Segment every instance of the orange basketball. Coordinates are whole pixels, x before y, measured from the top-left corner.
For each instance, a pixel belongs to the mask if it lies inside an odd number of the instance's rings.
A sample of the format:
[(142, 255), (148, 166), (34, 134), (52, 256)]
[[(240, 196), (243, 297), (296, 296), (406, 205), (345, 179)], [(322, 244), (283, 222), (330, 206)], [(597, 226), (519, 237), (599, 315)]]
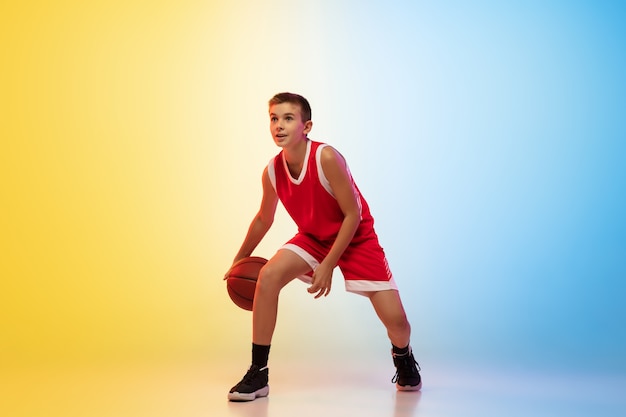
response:
[(267, 259), (260, 257), (248, 257), (240, 260), (233, 265), (226, 275), (225, 279), (228, 293), (232, 301), (239, 307), (252, 312), (252, 309), (256, 285), (260, 269), (267, 263)]

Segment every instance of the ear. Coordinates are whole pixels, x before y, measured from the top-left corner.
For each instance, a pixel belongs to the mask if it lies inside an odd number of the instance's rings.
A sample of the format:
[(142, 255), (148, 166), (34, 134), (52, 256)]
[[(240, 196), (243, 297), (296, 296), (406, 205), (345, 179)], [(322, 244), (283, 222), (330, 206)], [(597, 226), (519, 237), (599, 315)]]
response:
[(305, 121), (303, 133), (307, 134), (312, 130), (313, 122), (310, 120), (306, 122)]

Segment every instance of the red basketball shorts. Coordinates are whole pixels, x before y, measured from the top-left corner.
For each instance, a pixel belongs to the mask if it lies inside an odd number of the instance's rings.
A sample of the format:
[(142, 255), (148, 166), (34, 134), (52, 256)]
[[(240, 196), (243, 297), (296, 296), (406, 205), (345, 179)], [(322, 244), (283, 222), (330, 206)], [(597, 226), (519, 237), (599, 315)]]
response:
[[(376, 238), (371, 238), (351, 243), (346, 249), (339, 260), (338, 265), (344, 277), (345, 287), (347, 291), (367, 296), (369, 292), (385, 290), (397, 290), (397, 286), (390, 271), (384, 251)], [(280, 249), (290, 250), (296, 253), (308, 263), (313, 271), (330, 251), (333, 241), (322, 242), (307, 234), (299, 233)], [(312, 271), (308, 274), (299, 277), (303, 282), (312, 283)]]

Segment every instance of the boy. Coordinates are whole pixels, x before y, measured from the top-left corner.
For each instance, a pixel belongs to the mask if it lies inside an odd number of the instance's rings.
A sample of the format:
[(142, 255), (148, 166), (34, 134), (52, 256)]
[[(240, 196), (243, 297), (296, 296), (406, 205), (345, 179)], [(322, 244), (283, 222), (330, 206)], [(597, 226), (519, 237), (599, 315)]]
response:
[(273, 140), (283, 150), (269, 162), (262, 175), (263, 193), (260, 209), (252, 221), (240, 250), (234, 258), (234, 262), (251, 255), (272, 224), (279, 199), (298, 226), (298, 233), (274, 255), (260, 271), (253, 307), (253, 329), (252, 364), (242, 380), (229, 391), (228, 398), (232, 401), (249, 401), (268, 395), (268, 361), (270, 345), (276, 322), (279, 291), (296, 277), (310, 284), (308, 292), (316, 298), (330, 294), (333, 269), (338, 265), (344, 274), (346, 290), (369, 298), (378, 316), (386, 328), (392, 345), (392, 358), (397, 371), (392, 380), (401, 391), (417, 391), (422, 387), (419, 369), (409, 345), (410, 326), (383, 251), (378, 242), (369, 208), (355, 184), (343, 156), (330, 146), (307, 139), (312, 127), (310, 104), (303, 96), (290, 93), (278, 93), (269, 102), (270, 128)]

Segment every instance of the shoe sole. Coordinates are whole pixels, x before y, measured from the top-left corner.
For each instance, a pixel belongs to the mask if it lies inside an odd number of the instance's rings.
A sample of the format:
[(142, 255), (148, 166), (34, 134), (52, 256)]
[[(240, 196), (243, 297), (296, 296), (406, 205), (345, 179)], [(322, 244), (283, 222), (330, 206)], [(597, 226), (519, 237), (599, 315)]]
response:
[(228, 400), (236, 402), (241, 402), (252, 401), (260, 397), (264, 397), (268, 396), (269, 392), (269, 387), (268, 385), (252, 393), (244, 393), (234, 392), (228, 394)]
[(416, 386), (409, 386), (411, 385), (402, 386), (398, 384), (396, 384), (397, 390), (400, 391), (420, 391), (422, 387), (422, 383), (420, 380), (420, 383)]

